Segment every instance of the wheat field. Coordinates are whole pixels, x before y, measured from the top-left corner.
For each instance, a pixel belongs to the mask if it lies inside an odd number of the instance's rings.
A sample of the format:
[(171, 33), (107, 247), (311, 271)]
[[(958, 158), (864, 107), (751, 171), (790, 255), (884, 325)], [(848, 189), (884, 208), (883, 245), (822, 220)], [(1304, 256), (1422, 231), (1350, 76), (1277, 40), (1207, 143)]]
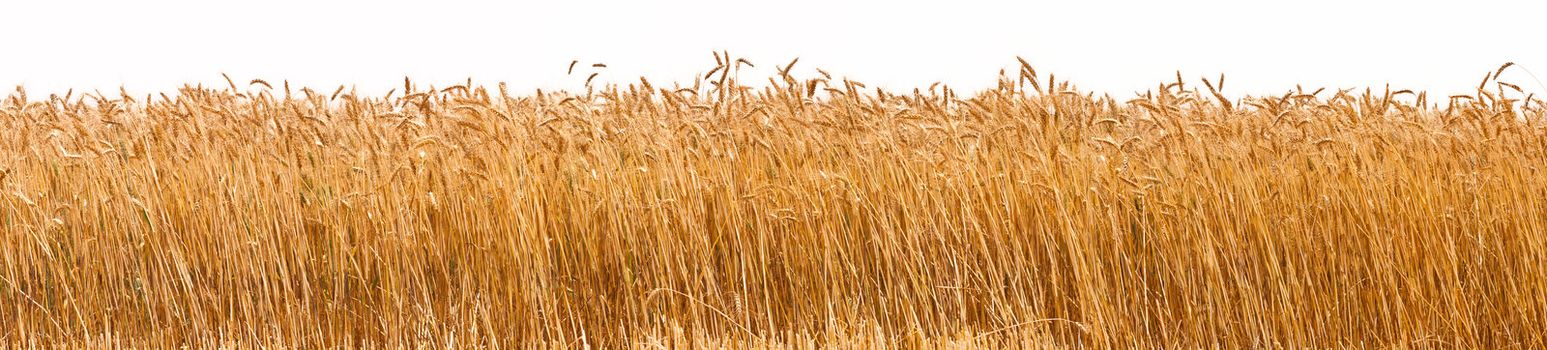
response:
[(752, 62), (717, 53), (714, 67), (685, 83), (602, 85), (588, 75), (584, 91), (515, 92), (498, 85), (422, 86), (411, 81), (383, 96), (360, 95), (349, 88), (314, 90), (263, 79), (142, 96), (96, 92), (30, 96), (19, 87), (0, 108), (0, 338), (6, 347), (583, 348), (1547, 348), (1547, 114), (1542, 101), (1498, 76), (1517, 67), (1490, 69), (1472, 95), (1444, 97), (1393, 89), (1293, 89), (1281, 95), (1227, 99), (1224, 78), (1171, 80), (1127, 99), (1085, 92), (1019, 61), (989, 90), (959, 92), (941, 85), (892, 92), (821, 73), (796, 77), (791, 61), (769, 76), (742, 74)]

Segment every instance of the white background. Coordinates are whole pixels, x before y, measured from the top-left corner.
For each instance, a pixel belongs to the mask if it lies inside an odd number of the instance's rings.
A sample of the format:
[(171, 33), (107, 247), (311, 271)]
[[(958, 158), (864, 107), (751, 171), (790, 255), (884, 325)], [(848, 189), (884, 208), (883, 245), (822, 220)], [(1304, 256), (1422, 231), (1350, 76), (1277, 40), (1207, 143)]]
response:
[[(1484, 75), (1508, 60), (1547, 75), (1547, 6), (1537, 1), (1222, 1), (878, 2), (790, 1), (737, 3), (712, 1), (553, 1), (534, 2), (244, 1), (22, 1), (0, 5), (0, 87), (23, 85), (36, 96), (66, 89), (116, 91), (121, 84), (134, 93), (169, 92), (184, 83), (224, 86), (223, 71), (242, 83), (256, 77), (329, 91), (343, 83), (373, 94), (401, 86), (404, 75), (426, 84), (451, 85), (470, 77), (482, 85), (506, 80), (513, 89), (578, 88), (590, 69), (566, 77), (564, 70), (571, 60), (608, 63), (599, 81), (633, 82), (643, 75), (659, 85), (688, 81), (713, 66), (712, 51), (726, 49), (759, 65), (746, 73), (757, 78), (798, 56), (797, 74), (813, 75), (813, 67), (890, 89), (910, 89), (941, 81), (965, 91), (992, 86), (1000, 68), (1013, 67), (1016, 55), (1027, 57), (1044, 76), (1050, 72), (1085, 89), (1126, 97), (1172, 79), (1179, 69), (1188, 80), (1227, 74), (1226, 92), (1232, 95), (1278, 93), (1302, 83), (1308, 87), (1376, 87), (1410, 88), (1446, 94), (1470, 92)], [(1532, 91), (1546, 90), (1524, 71), (1511, 71), (1504, 78)]]

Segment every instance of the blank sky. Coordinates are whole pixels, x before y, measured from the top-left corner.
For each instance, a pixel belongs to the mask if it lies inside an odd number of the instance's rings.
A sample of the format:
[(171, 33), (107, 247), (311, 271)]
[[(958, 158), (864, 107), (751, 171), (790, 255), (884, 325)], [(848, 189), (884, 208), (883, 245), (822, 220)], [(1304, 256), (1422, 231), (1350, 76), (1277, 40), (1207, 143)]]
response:
[[(404, 76), (443, 87), (471, 77), (478, 83), (508, 82), (513, 89), (574, 88), (586, 77), (563, 74), (571, 59), (608, 64), (600, 80), (631, 83), (644, 75), (656, 83), (685, 82), (714, 66), (711, 51), (726, 50), (759, 64), (745, 73), (759, 78), (798, 55), (797, 74), (814, 74), (814, 67), (882, 87), (907, 90), (940, 80), (966, 91), (991, 86), (999, 69), (1012, 66), (1017, 55), (1027, 57), (1042, 74), (1052, 73), (1083, 88), (1125, 97), (1173, 77), (1179, 69), (1187, 79), (1228, 74), (1226, 90), (1234, 95), (1283, 92), (1298, 83), (1309, 86), (1414, 88), (1448, 94), (1469, 91), (1488, 72), (1509, 60), (1547, 75), (1547, 7), (1536, 1), (1454, 1), (1219, 1), (887, 2), (785, 1), (739, 4), (716, 1), (550, 1), (502, 4), (491, 2), (291, 1), (26, 1), (5, 5), (0, 16), (0, 86), (24, 85), (36, 93), (61, 92), (68, 88), (115, 91), (120, 84), (137, 93), (168, 91), (185, 82), (223, 85), (222, 71), (241, 81), (259, 78), (330, 90), (346, 83), (377, 94), (400, 85)], [(1504, 76), (1535, 92), (1545, 89), (1522, 70)]]

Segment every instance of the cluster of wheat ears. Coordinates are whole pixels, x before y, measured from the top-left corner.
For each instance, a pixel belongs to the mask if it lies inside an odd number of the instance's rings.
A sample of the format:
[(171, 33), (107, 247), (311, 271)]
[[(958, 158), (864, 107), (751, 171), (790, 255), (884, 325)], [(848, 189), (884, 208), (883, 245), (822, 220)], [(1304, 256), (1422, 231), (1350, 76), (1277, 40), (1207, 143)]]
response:
[(994, 88), (964, 95), (940, 85), (903, 93), (875, 89), (823, 73), (797, 78), (789, 62), (756, 88), (737, 79), (751, 62), (716, 53), (717, 66), (688, 85), (591, 85), (578, 92), (519, 94), (469, 83), (438, 89), (405, 84), (383, 97), (289, 88), (261, 80), (211, 88), (186, 86), (169, 97), (65, 93), (37, 99), (19, 88), (0, 107), (0, 344), (120, 347), (235, 346), (524, 347), (1249, 347), (1547, 347), (1547, 115), (1542, 101), (1497, 78), (1509, 65), (1488, 73), (1473, 95), (1436, 98), (1410, 91), (1294, 90), (1283, 95), (1227, 99), (1220, 79), (1170, 82), (1127, 100), (1080, 92), (1023, 62)]

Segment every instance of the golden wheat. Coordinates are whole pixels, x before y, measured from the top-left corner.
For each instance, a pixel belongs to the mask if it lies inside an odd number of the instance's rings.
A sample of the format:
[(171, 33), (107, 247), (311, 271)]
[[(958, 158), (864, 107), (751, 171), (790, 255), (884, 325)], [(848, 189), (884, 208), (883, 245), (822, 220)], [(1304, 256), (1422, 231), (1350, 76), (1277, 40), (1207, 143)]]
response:
[(20, 88), (0, 106), (0, 216), (0, 344), (19, 347), (657, 347), (1224, 347), (1394, 347), (1547, 348), (1547, 126), (1542, 102), (1499, 80), (1501, 66), (1472, 94), (1436, 106), (1411, 91), (1291, 91), (1279, 96), (1228, 99), (1222, 76), (1199, 91), (1179, 79), (1126, 101), (1084, 93), (1021, 60), (1018, 74), (968, 98), (943, 85), (899, 94), (832, 77), (795, 78), (793, 59), (761, 88), (741, 84), (742, 59), (716, 52), (716, 67), (688, 86), (596, 86), (590, 73), (585, 93), (494, 94), (470, 82), (436, 90), (404, 81), (401, 97), (371, 97), (343, 91), (278, 95), (265, 79), (218, 89), (188, 86), (158, 101), (97, 93), (34, 101)]

